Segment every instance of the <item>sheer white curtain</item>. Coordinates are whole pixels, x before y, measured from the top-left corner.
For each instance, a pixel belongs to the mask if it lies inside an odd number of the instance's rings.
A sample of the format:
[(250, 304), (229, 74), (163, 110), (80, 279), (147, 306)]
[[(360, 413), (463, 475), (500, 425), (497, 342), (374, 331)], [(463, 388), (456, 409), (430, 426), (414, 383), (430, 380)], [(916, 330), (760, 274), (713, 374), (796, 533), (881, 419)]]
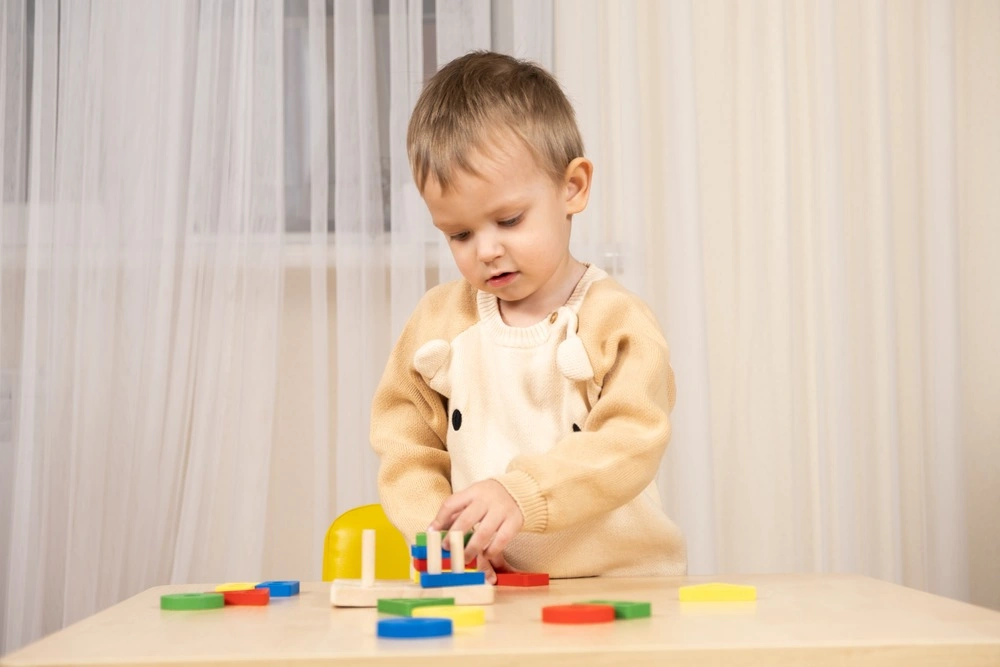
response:
[(0, 573), (5, 650), (159, 581), (199, 579), (259, 570), (268, 465), (271, 454), (282, 272), (282, 11), (276, 3), (14, 1), (2, 3), (2, 149), (3, 153), (2, 289), (0, 342), (5, 422), (0, 482), (3, 495)]
[(690, 541), (690, 572), (855, 571), (999, 608), (1000, 486), (1000, 366), (991, 350), (1000, 321), (995, 285), (1000, 279), (1000, 121), (1000, 9), (995, 2), (876, 2), (688, 0), (556, 1), (554, 69), (576, 99), (589, 151), (596, 160), (594, 205), (573, 224), (593, 254), (601, 252), (594, 236), (613, 240), (602, 251), (622, 258), (624, 279), (650, 301), (666, 327), (679, 384), (674, 433), (660, 488)]
[(424, 79), (439, 63), (471, 48), (495, 48), (544, 61), (551, 61), (551, 2), (423, 0), (72, 0), (7, 0), (0, 4), (0, 628), (0, 654), (154, 584), (272, 578), (318, 579), (324, 529), (339, 511), (375, 499), (375, 464), (367, 442), (369, 401), (396, 333), (425, 288), (452, 273), (410, 182), (403, 140), (408, 114)]

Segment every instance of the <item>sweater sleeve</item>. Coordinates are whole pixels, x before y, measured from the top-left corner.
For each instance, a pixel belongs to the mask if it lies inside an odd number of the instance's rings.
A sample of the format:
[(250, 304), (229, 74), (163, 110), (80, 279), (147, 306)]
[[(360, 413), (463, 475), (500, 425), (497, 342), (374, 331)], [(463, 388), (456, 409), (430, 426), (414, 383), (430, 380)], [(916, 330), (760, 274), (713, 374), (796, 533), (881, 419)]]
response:
[[(609, 299), (597, 299), (598, 305), (585, 301), (580, 313), (581, 329), (579, 333), (595, 371), (594, 381), (602, 388), (581, 431), (567, 434), (545, 453), (519, 456), (512, 460), (505, 473), (497, 478), (516, 500), (525, 517), (524, 530), (530, 532), (555, 531), (605, 514), (635, 498), (654, 480), (671, 433), (670, 413), (675, 402), (675, 386), (667, 345), (651, 312), (635, 296), (619, 296)], [(584, 329), (583, 323), (589, 320), (593, 325)]]
[(436, 309), (453, 294), (438, 289), (427, 294), (404, 329), (391, 354), (374, 396), (371, 415), (371, 445), (380, 459), (378, 486), (381, 503), (390, 520), (412, 544), (416, 533), (424, 530), (437, 513), (443, 501), (451, 494), (450, 473), (450, 458), (445, 446), (448, 428), (445, 399), (430, 387), (414, 368), (413, 357), (420, 344), (429, 338), (444, 337), (449, 334), (438, 330), (442, 322), (459, 323), (463, 318), (452, 312), (450, 317), (443, 317)]

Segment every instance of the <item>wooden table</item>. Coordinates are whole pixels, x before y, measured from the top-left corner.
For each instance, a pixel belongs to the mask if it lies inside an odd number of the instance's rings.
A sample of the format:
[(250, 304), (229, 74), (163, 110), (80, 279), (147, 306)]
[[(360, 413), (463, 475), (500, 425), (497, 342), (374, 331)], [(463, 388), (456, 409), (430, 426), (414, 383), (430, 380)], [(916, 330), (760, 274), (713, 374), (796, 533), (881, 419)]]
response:
[[(485, 626), (457, 630), (452, 638), (417, 640), (380, 640), (374, 635), (378, 613), (372, 609), (331, 609), (328, 602), (329, 583), (303, 584), (301, 595), (260, 608), (236, 607), (201, 612), (166, 612), (159, 609), (160, 594), (208, 589), (204, 586), (155, 587), (3, 658), (2, 667), (53, 665), (248, 665), (391, 664), (482, 667), (514, 665), (654, 665), (658, 667), (760, 665), (985, 665), (1000, 666), (1000, 613), (861, 576), (843, 575), (763, 575), (650, 579), (584, 579), (555, 581), (546, 589), (499, 589)], [(540, 607), (592, 599), (652, 601), (653, 618), (586, 626), (559, 626), (540, 623)], [(678, 586), (708, 581), (756, 584), (758, 601), (741, 603), (679, 603)]]

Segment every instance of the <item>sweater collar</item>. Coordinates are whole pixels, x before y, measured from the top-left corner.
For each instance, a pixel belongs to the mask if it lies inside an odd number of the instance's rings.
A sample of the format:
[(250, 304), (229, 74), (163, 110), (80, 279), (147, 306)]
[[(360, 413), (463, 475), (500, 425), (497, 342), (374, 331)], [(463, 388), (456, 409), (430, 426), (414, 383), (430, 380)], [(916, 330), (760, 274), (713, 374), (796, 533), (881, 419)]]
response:
[[(506, 324), (501, 317), (497, 297), (479, 289), (477, 293), (477, 308), (481, 323), (489, 332), (492, 338), (501, 344), (513, 347), (532, 347), (544, 343), (549, 337), (552, 330), (560, 325), (562, 317), (557, 316), (554, 320), (551, 315), (530, 326), (524, 327), (514, 327)], [(559, 310), (566, 308), (577, 314), (588, 289), (595, 282), (608, 276), (605, 271), (587, 263), (587, 268), (567, 301)]]

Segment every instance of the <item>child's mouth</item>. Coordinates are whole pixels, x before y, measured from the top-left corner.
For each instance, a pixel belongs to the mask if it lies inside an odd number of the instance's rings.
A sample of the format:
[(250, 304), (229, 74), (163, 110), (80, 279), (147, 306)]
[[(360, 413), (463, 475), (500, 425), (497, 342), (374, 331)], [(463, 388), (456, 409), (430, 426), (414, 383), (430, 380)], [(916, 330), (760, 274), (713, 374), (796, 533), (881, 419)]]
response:
[(508, 284), (517, 276), (517, 272), (504, 272), (488, 279), (487, 282), (491, 287), (501, 287)]

